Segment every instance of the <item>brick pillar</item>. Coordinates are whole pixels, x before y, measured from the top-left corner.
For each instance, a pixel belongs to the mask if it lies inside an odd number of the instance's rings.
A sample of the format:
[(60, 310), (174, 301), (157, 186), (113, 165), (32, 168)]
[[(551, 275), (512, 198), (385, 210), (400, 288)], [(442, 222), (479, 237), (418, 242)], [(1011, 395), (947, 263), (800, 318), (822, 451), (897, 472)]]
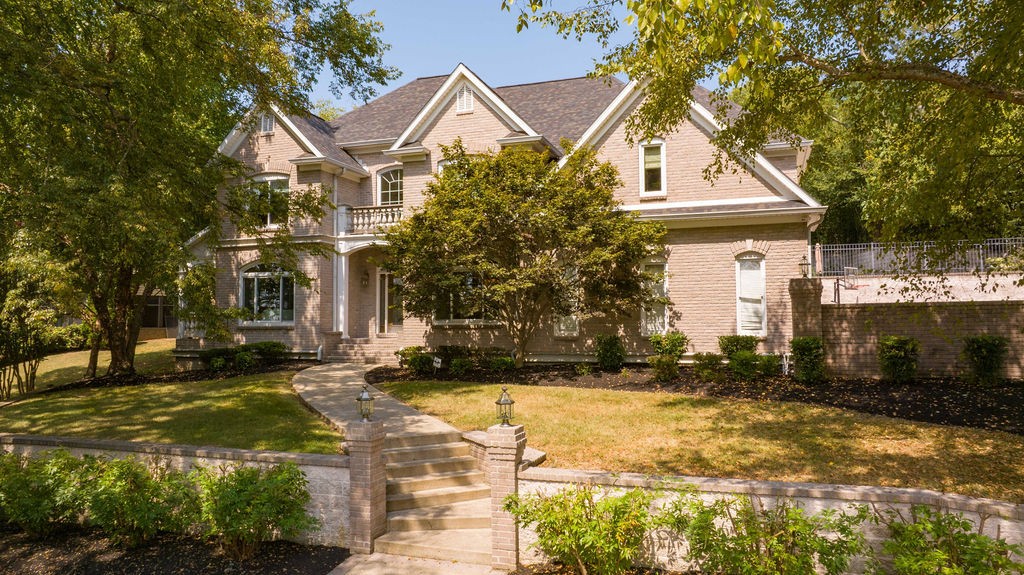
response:
[(349, 548), (352, 553), (369, 554), (373, 552), (373, 540), (386, 532), (386, 476), (383, 452), (385, 435), (383, 423), (379, 421), (353, 422), (347, 426), (346, 438), (350, 461), (350, 527)]
[(791, 301), (793, 337), (808, 336), (822, 337), (822, 322), (821, 299), (823, 288), (821, 280), (817, 278), (790, 278), (789, 290)]
[(514, 516), (503, 509), (505, 497), (518, 492), (518, 471), (526, 445), (526, 435), (523, 425), (507, 426), (496, 425), (489, 428), (487, 434), (487, 455), (488, 475), (491, 491), (491, 516), (492, 568), (505, 571), (517, 569), (519, 565), (519, 543), (518, 530)]

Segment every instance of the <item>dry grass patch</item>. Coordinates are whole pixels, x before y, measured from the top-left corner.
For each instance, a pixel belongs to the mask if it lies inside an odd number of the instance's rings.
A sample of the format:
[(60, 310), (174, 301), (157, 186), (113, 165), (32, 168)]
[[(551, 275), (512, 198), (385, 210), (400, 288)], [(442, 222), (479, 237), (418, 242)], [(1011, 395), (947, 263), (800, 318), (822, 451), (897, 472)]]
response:
[[(516, 422), (526, 426), (529, 444), (548, 453), (549, 466), (645, 473), (923, 488), (1024, 503), (1024, 438), (1015, 435), (967, 428), (926, 424), (798, 403), (702, 398), (673, 394), (512, 385), (508, 390), (516, 403)], [(494, 402), (501, 391), (498, 385), (445, 382), (388, 383), (382, 387), (392, 395), (463, 430), (483, 429), (494, 423)]]

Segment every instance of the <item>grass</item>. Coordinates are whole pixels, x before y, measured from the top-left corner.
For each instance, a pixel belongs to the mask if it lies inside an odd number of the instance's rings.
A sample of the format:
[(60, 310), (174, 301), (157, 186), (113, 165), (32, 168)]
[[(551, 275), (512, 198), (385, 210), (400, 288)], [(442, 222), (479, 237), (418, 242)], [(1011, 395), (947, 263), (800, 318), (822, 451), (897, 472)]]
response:
[[(37, 374), (37, 389), (44, 389), (78, 380), (84, 376), (88, 363), (90, 350), (83, 350), (58, 354), (47, 357), (41, 364)], [(175, 338), (140, 341), (136, 348), (136, 369), (139, 373), (151, 375), (173, 372), (175, 368), (173, 355), (169, 352), (175, 347)], [(110, 359), (110, 351), (100, 351), (97, 374), (102, 375), (105, 371)]]
[[(1024, 503), (1024, 438), (1015, 435), (967, 428), (926, 424), (798, 403), (702, 398), (672, 394), (531, 386), (509, 386), (509, 393), (515, 401), (515, 422), (525, 425), (529, 445), (547, 452), (550, 466), (624, 472), (923, 488)], [(450, 382), (390, 383), (382, 386), (388, 393), (463, 430), (483, 429), (494, 423), (494, 402), (501, 392), (498, 385)]]

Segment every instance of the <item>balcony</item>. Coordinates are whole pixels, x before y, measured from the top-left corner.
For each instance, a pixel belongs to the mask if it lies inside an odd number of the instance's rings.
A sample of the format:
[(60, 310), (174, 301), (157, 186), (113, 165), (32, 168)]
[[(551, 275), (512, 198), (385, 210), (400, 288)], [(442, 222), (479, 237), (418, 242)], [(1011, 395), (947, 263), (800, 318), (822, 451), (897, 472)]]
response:
[(370, 206), (360, 207), (338, 206), (338, 235), (375, 235), (382, 229), (390, 226), (402, 220), (402, 205), (392, 206)]

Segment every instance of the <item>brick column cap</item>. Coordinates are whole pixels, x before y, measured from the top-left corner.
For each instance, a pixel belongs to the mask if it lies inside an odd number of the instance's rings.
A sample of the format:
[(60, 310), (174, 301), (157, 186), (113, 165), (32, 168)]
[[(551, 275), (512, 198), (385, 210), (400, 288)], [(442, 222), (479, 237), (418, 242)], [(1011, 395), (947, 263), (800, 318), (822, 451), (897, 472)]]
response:
[(383, 421), (368, 421), (370, 422), (359, 421), (355, 422), (350, 422), (346, 425), (345, 438), (346, 442), (361, 441), (371, 441), (381, 439), (385, 434)]

